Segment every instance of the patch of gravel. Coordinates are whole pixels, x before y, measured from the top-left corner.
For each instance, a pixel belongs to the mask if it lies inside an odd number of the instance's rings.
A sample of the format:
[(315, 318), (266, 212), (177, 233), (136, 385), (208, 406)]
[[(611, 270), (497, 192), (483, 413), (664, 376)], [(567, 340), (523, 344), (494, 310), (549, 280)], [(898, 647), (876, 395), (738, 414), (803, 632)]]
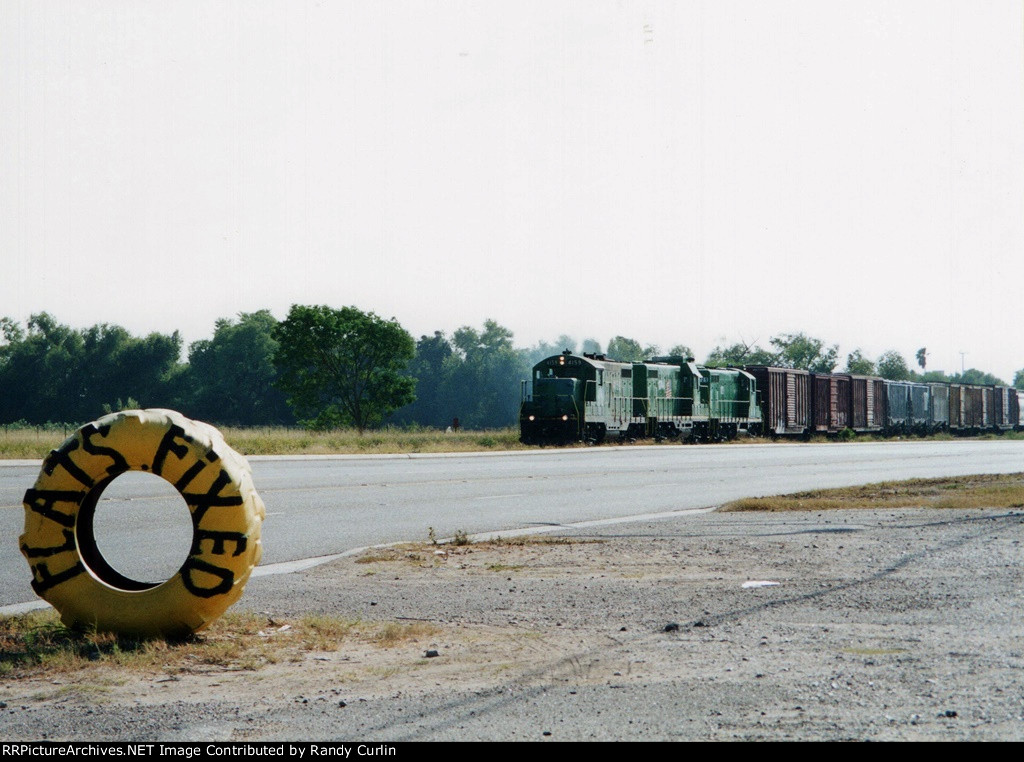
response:
[[(182, 675), (85, 672), (57, 680), (34, 677), (0, 681), (0, 718), (6, 739), (231, 740), (1019, 740), (1024, 738), (1024, 620), (1020, 570), (1024, 515), (1019, 511), (858, 510), (808, 514), (714, 513), (603, 527), (562, 536), (602, 542), (446, 547), (440, 556), (430, 546), (393, 553), (394, 559), (364, 563), (348, 558), (301, 573), (253, 579), (238, 607), (286, 622), (307, 614), (434, 623), (440, 634), (388, 649), (361, 644), (254, 671), (208, 671)], [(742, 586), (746, 582), (778, 582), (767, 586)]]

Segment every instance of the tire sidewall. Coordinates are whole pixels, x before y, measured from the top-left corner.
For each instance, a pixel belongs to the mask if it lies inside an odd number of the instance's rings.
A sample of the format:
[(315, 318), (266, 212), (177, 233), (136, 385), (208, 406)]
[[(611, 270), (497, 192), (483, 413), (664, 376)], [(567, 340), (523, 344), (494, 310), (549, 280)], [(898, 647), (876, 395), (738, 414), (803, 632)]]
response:
[[(181, 637), (202, 628), (236, 602), (261, 554), (261, 524), (266, 511), (252, 484), (251, 471), (245, 459), (229, 447), (216, 429), (167, 410), (136, 410), (109, 415), (81, 428), (45, 459), (38, 480), (25, 496), (25, 531), (19, 543), (33, 573), (33, 589), (58, 610), (65, 625), (130, 634)], [(175, 575), (158, 585), (132, 590), (112, 579), (95, 556), (91, 531), (83, 531), (84, 520), (107, 483), (126, 471), (152, 472), (174, 486), (188, 505), (193, 524), (193, 539), (188, 557)]]

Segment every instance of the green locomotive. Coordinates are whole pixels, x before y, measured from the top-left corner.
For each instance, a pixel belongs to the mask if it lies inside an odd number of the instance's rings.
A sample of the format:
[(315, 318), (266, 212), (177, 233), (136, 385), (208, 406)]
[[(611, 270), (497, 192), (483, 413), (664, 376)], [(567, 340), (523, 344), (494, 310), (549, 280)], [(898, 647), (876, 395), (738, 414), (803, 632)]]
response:
[(575, 441), (599, 443), (610, 437), (625, 439), (650, 437), (714, 441), (733, 438), (742, 432), (758, 434), (762, 423), (755, 378), (745, 371), (733, 368), (709, 368), (698, 365), (690, 358), (666, 356), (635, 363), (618, 362), (597, 354), (576, 355), (565, 352), (540, 361), (532, 368), (532, 393), (524, 391), (520, 414), (521, 441), (527, 444), (562, 444)]

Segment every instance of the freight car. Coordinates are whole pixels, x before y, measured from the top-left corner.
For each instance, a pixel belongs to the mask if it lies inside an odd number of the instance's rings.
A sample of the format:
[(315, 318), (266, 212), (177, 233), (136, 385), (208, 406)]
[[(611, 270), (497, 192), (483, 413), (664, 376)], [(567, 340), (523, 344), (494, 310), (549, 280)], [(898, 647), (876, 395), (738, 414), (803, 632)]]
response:
[(930, 415), (931, 428), (935, 431), (950, 430), (950, 384), (929, 382), (931, 400)]
[(844, 431), (893, 435), (942, 431), (964, 434), (1024, 428), (1024, 391), (998, 386), (892, 381), (856, 374), (820, 374), (794, 369), (759, 365), (742, 368), (715, 368), (697, 365), (692, 358), (665, 356), (634, 363), (618, 362), (599, 354), (575, 355), (567, 351), (535, 364), (530, 392), (524, 383), (520, 417), (521, 441), (530, 444), (559, 444), (577, 441), (599, 443), (608, 438), (675, 438), (686, 441), (718, 441), (742, 434), (807, 437), (815, 433), (831, 435)]
[(852, 374), (819, 374), (797, 369), (755, 365), (743, 369), (754, 377), (757, 387), (757, 400), (763, 414), (762, 432), (774, 437), (807, 437), (816, 433), (831, 435), (848, 429), (858, 433), (872, 433), (887, 430), (887, 393), (884, 379)]
[(763, 428), (765, 432), (774, 435), (803, 435), (809, 432), (812, 425), (812, 401), (810, 375), (807, 371), (758, 365), (746, 366), (745, 370), (752, 375), (756, 382), (760, 406), (763, 413)]
[(892, 434), (928, 433), (932, 427), (930, 423), (931, 413), (931, 389), (930, 384), (901, 381), (886, 381), (886, 432)]
[(765, 430), (772, 435), (807, 436), (813, 433), (834, 434), (847, 428), (856, 433), (879, 433), (890, 435), (926, 434), (944, 430), (959, 434), (966, 434), (1022, 428), (1021, 405), (1022, 394), (1009, 387), (883, 380), (877, 377), (840, 374), (810, 374), (797, 370), (759, 366), (747, 368), (759, 382), (759, 399), (765, 414)]
[(860, 433), (869, 433), (881, 431), (885, 425), (886, 399), (884, 381), (878, 378), (853, 374), (832, 374), (812, 373), (811, 384), (813, 388), (811, 429), (814, 433), (835, 434), (848, 429)]
[(757, 383), (751, 374), (736, 368), (721, 369), (699, 366), (692, 359), (672, 356), (656, 357), (644, 362), (626, 363), (611, 360), (600, 354), (575, 355), (567, 351), (540, 361), (532, 369), (532, 392), (527, 392), (525, 382), (520, 413), (521, 441), (528, 444), (555, 444), (577, 441), (599, 443), (609, 437), (626, 438), (672, 438), (712, 441), (736, 437), (742, 432), (759, 433), (762, 419), (756, 396)]
[(986, 431), (1004, 431), (1024, 428), (1024, 422), (1021, 418), (1021, 408), (1022, 394), (1018, 389), (1002, 386), (982, 386), (958, 384), (949, 384), (949, 431), (968, 434)]

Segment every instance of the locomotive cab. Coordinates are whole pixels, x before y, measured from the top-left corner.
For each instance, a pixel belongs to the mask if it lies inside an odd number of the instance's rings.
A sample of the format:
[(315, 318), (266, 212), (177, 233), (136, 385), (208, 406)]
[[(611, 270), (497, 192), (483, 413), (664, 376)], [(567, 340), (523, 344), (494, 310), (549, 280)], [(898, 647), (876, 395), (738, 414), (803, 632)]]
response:
[(534, 367), (533, 394), (522, 401), (520, 415), (521, 441), (526, 444), (565, 443), (580, 440), (583, 422), (585, 378), (576, 377), (583, 366), (567, 362), (564, 355), (559, 357), (560, 363), (550, 364), (550, 358)]

